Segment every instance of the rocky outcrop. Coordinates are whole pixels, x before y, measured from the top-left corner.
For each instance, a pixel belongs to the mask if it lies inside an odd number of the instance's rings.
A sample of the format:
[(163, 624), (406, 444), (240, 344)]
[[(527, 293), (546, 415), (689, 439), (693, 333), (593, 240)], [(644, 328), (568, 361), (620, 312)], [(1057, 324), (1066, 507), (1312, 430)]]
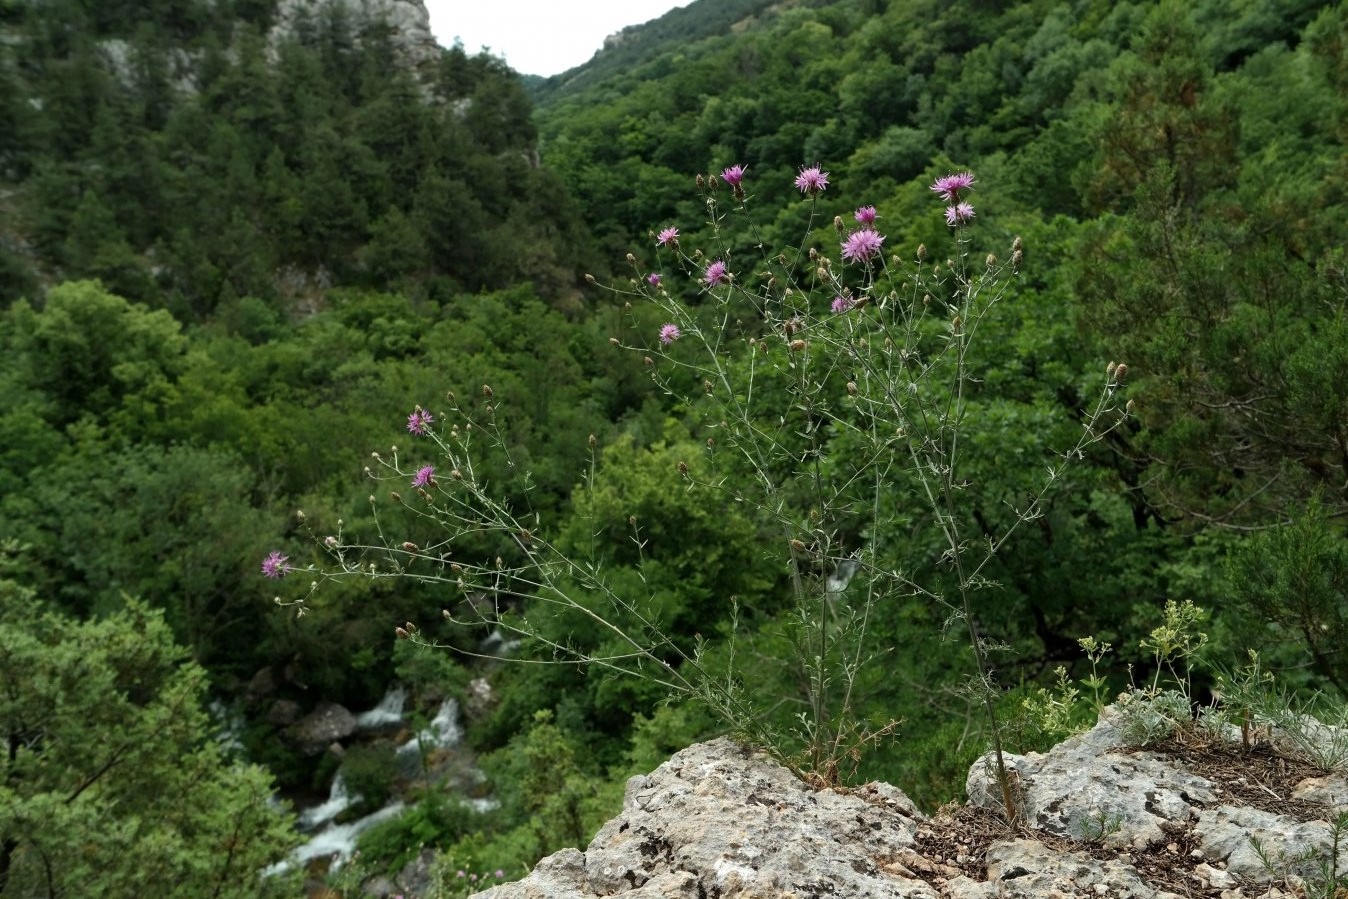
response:
[[(526, 879), (477, 894), (484, 899), (595, 899), (612, 895), (640, 899), (813, 899), (817, 897), (907, 897), (973, 899), (1088, 896), (1239, 899), (1294, 891), (1300, 877), (1313, 879), (1333, 852), (1330, 819), (1347, 811), (1344, 779), (1240, 744), (1163, 746), (1163, 751), (1137, 751), (1124, 745), (1115, 716), (1107, 714), (1095, 728), (1043, 754), (1009, 757), (1020, 801), (1021, 828), (1012, 831), (1003, 821), (985, 764), (976, 764), (969, 777), (970, 804), (928, 820), (897, 788), (876, 783), (851, 791), (814, 791), (766, 756), (721, 739), (684, 749), (651, 774), (629, 780), (622, 813), (603, 827), (585, 851), (565, 850), (541, 861)], [(1348, 864), (1348, 848), (1338, 865)]]
[(357, 727), (357, 720), (349, 710), (339, 704), (331, 702), (322, 702), (311, 712), (289, 727), (288, 735), (303, 753), (310, 755), (318, 754), (335, 742), (342, 740), (354, 733)]
[(312, 19), (321, 13), (324, 7), (341, 4), (355, 24), (381, 23), (387, 26), (387, 32), (396, 50), (415, 69), (436, 61), (442, 52), (431, 31), (429, 13), (423, 0), (280, 0), (272, 33), (273, 38), (293, 34), (300, 19), (306, 17)]

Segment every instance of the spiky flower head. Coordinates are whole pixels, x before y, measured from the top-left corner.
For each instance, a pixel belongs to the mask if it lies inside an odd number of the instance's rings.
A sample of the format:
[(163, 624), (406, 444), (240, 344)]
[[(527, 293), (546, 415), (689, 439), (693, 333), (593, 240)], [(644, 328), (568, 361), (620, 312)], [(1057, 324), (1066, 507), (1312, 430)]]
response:
[(794, 181), (795, 186), (803, 193), (812, 196), (823, 192), (828, 187), (828, 173), (821, 171), (820, 167), (815, 166), (801, 169)]
[(865, 262), (879, 254), (885, 237), (871, 228), (862, 228), (850, 234), (842, 244), (842, 256), (844, 260), (856, 262)]
[(839, 295), (834, 298), (831, 304), (831, 309), (834, 313), (839, 314), (845, 313), (853, 307), (854, 303), (849, 297)]
[(659, 340), (663, 345), (668, 346), (681, 337), (681, 332), (678, 326), (672, 323), (666, 323), (660, 328), (659, 335)]
[(417, 488), (423, 488), (434, 485), (435, 467), (427, 465), (420, 468), (416, 473), (412, 482), (412, 487)]
[(973, 207), (968, 203), (962, 202), (947, 207), (945, 211), (945, 217), (948, 225), (955, 227), (965, 224), (973, 218), (975, 214)]
[(868, 205), (859, 208), (855, 211), (854, 216), (855, 220), (863, 225), (868, 226), (873, 225), (877, 217), (876, 207)]
[(292, 571), (293, 567), (288, 564), (289, 557), (278, 551), (273, 551), (261, 562), (261, 571), (268, 578), (282, 578)]
[(662, 277), (660, 273), (656, 272), (652, 272), (647, 277), (647, 282), (653, 287), (659, 287), (662, 281)]
[(740, 188), (747, 168), (739, 164), (736, 164), (724, 169), (721, 174), (721, 179), (733, 188)]
[(963, 172), (949, 175), (939, 178), (931, 185), (931, 189), (943, 199), (951, 203), (958, 203), (960, 191), (971, 189), (975, 181), (973, 174), (969, 172)]
[(665, 246), (676, 244), (679, 236), (679, 231), (677, 227), (668, 227), (658, 232), (656, 240), (658, 245)]
[(424, 436), (429, 428), (434, 422), (433, 416), (427, 411), (418, 407), (408, 416), (407, 423), (407, 430), (417, 436)]
[(730, 275), (724, 262), (720, 260), (712, 261), (707, 267), (702, 280), (706, 283), (708, 287), (714, 287), (726, 283), (730, 280)]

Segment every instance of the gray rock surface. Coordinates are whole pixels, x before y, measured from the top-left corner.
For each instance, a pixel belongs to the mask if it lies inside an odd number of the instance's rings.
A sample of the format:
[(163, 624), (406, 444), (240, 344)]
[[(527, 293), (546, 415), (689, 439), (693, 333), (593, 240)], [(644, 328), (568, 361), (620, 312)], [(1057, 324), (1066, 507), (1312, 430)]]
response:
[[(1123, 745), (1118, 715), (1108, 710), (1097, 726), (1046, 753), (1007, 757), (1014, 768), (1024, 827), (1017, 833), (982, 813), (957, 824), (925, 818), (898, 789), (875, 783), (849, 792), (813, 790), (768, 758), (722, 739), (686, 748), (650, 774), (629, 780), (622, 814), (605, 825), (584, 852), (570, 848), (541, 861), (527, 878), (477, 894), (482, 899), (594, 899), (605, 896), (651, 899), (819, 899), (826, 897), (904, 897), (963, 899), (1040, 899), (1047, 896), (1158, 899), (1199, 896), (1215, 899), (1292, 895), (1301, 876), (1313, 881), (1317, 873), (1308, 853), (1327, 859), (1332, 847), (1328, 818), (1347, 811), (1341, 775), (1307, 778), (1286, 790), (1326, 804), (1250, 807), (1233, 799), (1234, 789), (1212, 781), (1159, 751), (1139, 751)], [(999, 809), (999, 792), (982, 762), (968, 774), (971, 805)]]
[(272, 33), (274, 37), (293, 33), (297, 22), (303, 15), (315, 19), (325, 6), (341, 4), (356, 23), (386, 22), (393, 47), (415, 68), (436, 60), (442, 52), (431, 32), (428, 11), (423, 0), (280, 0)]
[(357, 723), (356, 718), (349, 710), (337, 703), (323, 702), (289, 728), (288, 733), (291, 739), (307, 754), (318, 754), (334, 742), (344, 739), (356, 731)]

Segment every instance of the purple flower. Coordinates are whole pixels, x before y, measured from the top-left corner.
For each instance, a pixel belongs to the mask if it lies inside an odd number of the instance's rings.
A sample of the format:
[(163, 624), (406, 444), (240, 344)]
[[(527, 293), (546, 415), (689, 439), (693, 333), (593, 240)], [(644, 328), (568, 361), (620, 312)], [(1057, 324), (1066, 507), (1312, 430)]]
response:
[(854, 305), (852, 299), (840, 295), (835, 297), (831, 304), (831, 309), (834, 313), (841, 314), (850, 310)]
[(407, 423), (407, 427), (408, 431), (417, 436), (424, 436), (427, 432), (427, 430), (434, 422), (433, 416), (428, 412), (418, 407), (408, 416)]
[(733, 188), (740, 188), (746, 170), (744, 166), (737, 164), (724, 169), (721, 174), (722, 180)]
[(653, 272), (647, 276), (647, 282), (653, 287), (659, 287), (662, 281), (662, 277), (660, 273), (656, 272)]
[(457, 871), (456, 876), (458, 878), (462, 878), (466, 877), (466, 872), (461, 869)]
[(879, 254), (885, 237), (871, 228), (862, 228), (850, 234), (841, 244), (843, 260), (857, 262), (864, 262)]
[(668, 227), (659, 232), (656, 239), (659, 246), (668, 246), (672, 244), (677, 244), (677, 240), (679, 235), (679, 230), (675, 227)]
[(949, 206), (945, 211), (945, 215), (948, 225), (955, 227), (966, 223), (974, 217), (975, 213), (973, 207), (967, 203), (963, 202)]
[(853, 216), (857, 222), (867, 226), (873, 225), (877, 217), (877, 212), (874, 206), (864, 206), (857, 209)]
[(289, 557), (278, 551), (273, 551), (262, 561), (261, 566), (262, 573), (268, 578), (280, 578), (285, 576), (294, 568), (288, 564)]
[(941, 198), (952, 203), (957, 202), (959, 191), (970, 189), (975, 182), (972, 172), (964, 172), (950, 175), (937, 179), (931, 187)]
[(427, 465), (421, 468), (417, 471), (412, 482), (412, 487), (417, 488), (422, 488), (434, 485), (434, 481), (435, 467)]
[(498, 869), (494, 872), (494, 876), (498, 879), (503, 879), (506, 873), (502, 869)]
[(726, 265), (723, 261), (717, 260), (709, 264), (702, 279), (710, 288), (728, 282), (730, 278)]
[(794, 182), (795, 186), (804, 194), (815, 195), (822, 192), (828, 186), (828, 173), (822, 172), (818, 166), (802, 168)]
[(681, 337), (681, 332), (677, 325), (671, 323), (667, 323), (660, 328), (659, 335), (659, 340), (663, 345), (668, 346)]

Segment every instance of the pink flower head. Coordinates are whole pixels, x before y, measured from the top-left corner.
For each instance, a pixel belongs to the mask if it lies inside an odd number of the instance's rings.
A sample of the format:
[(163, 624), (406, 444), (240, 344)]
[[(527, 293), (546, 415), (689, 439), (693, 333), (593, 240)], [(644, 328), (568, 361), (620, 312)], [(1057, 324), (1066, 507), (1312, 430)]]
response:
[(950, 206), (945, 211), (945, 215), (948, 225), (955, 227), (965, 224), (975, 216), (974, 208), (968, 203), (961, 202)]
[(434, 422), (433, 416), (428, 412), (418, 407), (408, 416), (407, 423), (407, 427), (408, 431), (417, 436), (424, 436), (427, 432), (427, 430)]
[(822, 172), (818, 166), (802, 168), (794, 181), (795, 186), (803, 193), (810, 195), (816, 195), (824, 191), (828, 185), (828, 172)]
[(862, 228), (850, 234), (841, 244), (843, 260), (857, 262), (865, 262), (879, 254), (885, 237), (871, 228)]
[(740, 188), (746, 170), (744, 166), (737, 164), (724, 169), (721, 174), (721, 179), (733, 188)]
[(873, 225), (877, 217), (877, 212), (874, 206), (864, 206), (857, 209), (854, 214), (855, 219), (857, 222), (867, 226)]
[(289, 557), (278, 551), (273, 551), (262, 561), (261, 566), (262, 573), (268, 578), (282, 578), (295, 569), (287, 563)]
[(669, 227), (660, 231), (657, 236), (657, 244), (661, 246), (668, 246), (672, 244), (677, 244), (677, 240), (679, 236), (679, 230), (675, 227)]
[(709, 264), (702, 279), (710, 288), (728, 282), (730, 278), (726, 265), (723, 261), (717, 260)]
[(429, 486), (434, 486), (434, 481), (435, 467), (427, 465), (421, 468), (416, 472), (412, 482), (412, 487), (417, 488), (423, 488)]
[(667, 323), (660, 328), (659, 335), (659, 340), (663, 345), (668, 346), (681, 337), (681, 332), (677, 325), (672, 323)]
[(835, 297), (831, 304), (831, 309), (834, 313), (841, 314), (850, 310), (854, 304), (851, 299), (840, 295)]
[(931, 189), (937, 193), (941, 198), (949, 202), (954, 203), (958, 201), (958, 195), (960, 191), (970, 189), (975, 182), (972, 172), (963, 172), (939, 178), (932, 184)]
[(498, 879), (504, 878), (505, 874), (504, 870), (499, 868), (494, 872), (494, 876)]
[(656, 272), (652, 272), (647, 277), (647, 282), (653, 287), (659, 287), (662, 281), (662, 277), (660, 273)]

